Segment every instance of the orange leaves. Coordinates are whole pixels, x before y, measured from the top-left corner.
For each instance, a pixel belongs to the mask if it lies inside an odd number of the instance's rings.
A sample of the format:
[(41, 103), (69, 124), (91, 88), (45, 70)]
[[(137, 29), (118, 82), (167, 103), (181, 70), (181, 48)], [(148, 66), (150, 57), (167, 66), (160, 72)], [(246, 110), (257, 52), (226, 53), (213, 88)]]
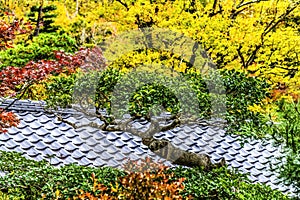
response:
[(183, 199), (180, 193), (184, 188), (183, 181), (184, 183), (185, 178), (180, 178), (177, 180), (173, 180), (173, 174), (166, 171), (168, 167), (161, 164), (156, 164), (148, 157), (142, 160), (139, 165), (137, 161), (128, 161), (125, 165), (128, 174), (124, 177), (120, 177), (120, 181), (113, 184), (108, 188), (98, 182), (93, 173), (92, 177), (94, 184), (93, 193), (87, 192), (80, 190), (80, 195), (72, 199), (88, 199), (92, 200), (101, 199), (111, 200), (118, 199), (126, 199), (130, 200), (141, 199), (147, 199), (151, 200), (158, 199), (164, 200)]
[(300, 97), (298, 93), (294, 91), (288, 86), (284, 83), (278, 83), (276, 87), (272, 90), (271, 96), (273, 101), (280, 100), (282, 98), (287, 98), (296, 103), (297, 103)]
[(0, 109), (0, 133), (6, 133), (7, 131), (6, 129), (11, 127), (13, 126), (17, 126), (19, 124), (19, 120), (15, 114), (11, 112), (7, 112), (2, 109)]
[(183, 199), (179, 193), (184, 189), (183, 181), (186, 179), (182, 178), (178, 180), (170, 180), (174, 177), (172, 173), (168, 173), (165, 171), (169, 168), (161, 164), (156, 164), (149, 158), (145, 158), (138, 166), (136, 161), (130, 161), (124, 166), (127, 166), (128, 175), (120, 179), (123, 187), (122, 195), (127, 199)]

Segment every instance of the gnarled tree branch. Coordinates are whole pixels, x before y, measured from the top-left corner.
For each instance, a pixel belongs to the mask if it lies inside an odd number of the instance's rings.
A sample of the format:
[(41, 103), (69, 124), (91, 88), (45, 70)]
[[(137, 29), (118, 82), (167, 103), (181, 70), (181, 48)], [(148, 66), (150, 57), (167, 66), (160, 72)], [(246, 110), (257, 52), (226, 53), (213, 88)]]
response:
[(67, 124), (68, 124), (74, 128), (79, 128), (87, 126), (99, 129), (105, 131), (121, 131), (128, 132), (141, 138), (142, 138), (142, 143), (148, 147), (152, 152), (161, 157), (175, 164), (190, 167), (201, 167), (207, 170), (211, 170), (212, 168), (224, 166), (225, 162), (224, 158), (220, 163), (216, 164), (212, 164), (211, 160), (209, 156), (205, 154), (198, 154), (191, 152), (186, 151), (174, 146), (171, 142), (166, 139), (157, 139), (153, 137), (158, 132), (170, 130), (182, 124), (192, 124), (213, 125), (206, 121), (197, 120), (194, 118), (182, 118), (178, 115), (172, 115), (165, 121), (169, 120), (169, 123), (162, 123), (163, 120), (158, 118), (151, 118), (149, 122), (150, 124), (149, 128), (145, 131), (138, 130), (132, 125), (135, 120), (142, 119), (135, 117), (130, 117), (125, 119), (108, 121), (108, 117), (100, 112), (96, 114), (80, 108), (75, 107), (76, 110), (82, 112), (85, 116), (95, 117), (99, 118), (104, 124), (99, 124), (92, 122), (85, 124), (80, 125), (71, 122), (63, 118), (61, 115), (57, 114), (58, 120)]

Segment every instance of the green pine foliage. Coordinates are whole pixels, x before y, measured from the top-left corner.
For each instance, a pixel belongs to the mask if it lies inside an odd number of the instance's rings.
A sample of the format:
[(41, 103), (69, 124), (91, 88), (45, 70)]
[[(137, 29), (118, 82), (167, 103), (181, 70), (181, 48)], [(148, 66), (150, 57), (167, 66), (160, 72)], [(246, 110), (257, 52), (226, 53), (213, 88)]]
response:
[(75, 40), (68, 36), (68, 34), (64, 34), (60, 35), (56, 33), (50, 34), (41, 34), (33, 39), (33, 41), (27, 44), (19, 44), (12, 48), (8, 49), (4, 51), (0, 51), (0, 70), (7, 66), (13, 66), (20, 67), (26, 65), (30, 61), (47, 60), (54, 59), (54, 55), (53, 51), (61, 50), (67, 52), (74, 53), (78, 48)]
[[(38, 34), (41, 33), (55, 33), (59, 28), (59, 26), (55, 25), (54, 26), (55, 19), (57, 16), (58, 15), (54, 12), (52, 12), (57, 10), (57, 7), (54, 5), (49, 5), (45, 6), (42, 6), (40, 22), (39, 20), (41, 27)], [(33, 24), (37, 24), (38, 20), (38, 15), (40, 8), (40, 6), (37, 6), (35, 5), (30, 8), (30, 11), (27, 16), (32, 23)]]

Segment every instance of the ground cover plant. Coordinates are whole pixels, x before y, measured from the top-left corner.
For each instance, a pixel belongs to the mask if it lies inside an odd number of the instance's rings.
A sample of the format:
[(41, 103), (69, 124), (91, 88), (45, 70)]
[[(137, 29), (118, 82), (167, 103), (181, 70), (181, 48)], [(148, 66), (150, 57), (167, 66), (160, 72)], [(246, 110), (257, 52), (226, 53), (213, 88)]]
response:
[(85, 167), (74, 165), (69, 165), (58, 168), (55, 168), (46, 161), (39, 162), (26, 159), (19, 153), (1, 151), (0, 164), (0, 170), (7, 172), (6, 176), (0, 178), (0, 188), (3, 196), (18, 199), (134, 199), (138, 198), (143, 199), (150, 199), (166, 197), (165, 199), (271, 199), (290, 199), (279, 191), (273, 190), (268, 186), (251, 183), (246, 176), (235, 171), (230, 170), (224, 167), (205, 172), (202, 168), (186, 168), (180, 167), (168, 168), (164, 165), (153, 162), (150, 158), (138, 161), (129, 161), (123, 166), (123, 170), (120, 170), (108, 167), (99, 168)]

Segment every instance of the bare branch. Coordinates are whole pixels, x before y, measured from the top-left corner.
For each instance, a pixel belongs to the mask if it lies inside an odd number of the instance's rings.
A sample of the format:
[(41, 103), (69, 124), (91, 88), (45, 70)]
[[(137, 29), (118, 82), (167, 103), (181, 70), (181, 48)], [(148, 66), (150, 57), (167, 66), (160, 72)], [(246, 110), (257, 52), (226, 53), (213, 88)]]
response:
[(36, 23), (36, 28), (33, 35), (36, 36), (38, 36), (40, 31), (41, 24), (43, 20), (42, 14), (43, 10), (43, 2), (44, 4), (43, 0), (42, 0), (38, 10), (38, 17)]
[(222, 6), (223, 5), (218, 4), (219, 9), (216, 13), (214, 9), (210, 14), (209, 12), (209, 17), (212, 17), (218, 14), (221, 14), (224, 10)]
[(153, 117), (149, 120), (150, 126), (146, 131), (142, 131), (135, 128), (133, 124), (135, 120), (142, 119), (139, 117), (132, 117), (120, 120), (109, 121), (107, 117), (100, 113), (96, 114), (97, 113), (90, 112), (82, 107), (80, 104), (79, 107), (74, 107), (74, 109), (80, 112), (85, 115), (99, 118), (104, 124), (98, 124), (93, 122), (80, 125), (71, 122), (65, 119), (60, 115), (56, 115), (59, 121), (63, 122), (70, 125), (74, 128), (79, 128), (89, 126), (100, 130), (107, 131), (119, 131), (128, 132), (132, 134), (141, 138), (143, 144), (147, 146), (152, 152), (165, 159), (172, 162), (174, 164), (182, 165), (190, 167), (194, 167), (197, 166), (202, 167), (206, 170), (209, 170), (215, 167), (220, 167), (225, 165), (225, 160), (217, 164), (212, 164), (211, 160), (208, 155), (204, 154), (198, 154), (186, 151), (176, 147), (169, 141), (165, 139), (158, 139), (154, 138), (155, 134), (160, 132), (169, 130), (174, 128), (182, 124), (198, 124), (207, 125), (211, 123), (203, 120), (198, 120), (194, 117), (189, 116), (181, 119), (179, 114), (168, 117), (162, 118), (157, 117)]
[(287, 9), (285, 13), (284, 13), (280, 16), (279, 16), (277, 21), (275, 23), (275, 20), (272, 20), (269, 24), (265, 29), (262, 36), (265, 36), (266, 35), (271, 31), (276, 28), (277, 25), (281, 22), (285, 20), (288, 15), (292, 12), (300, 5), (300, 1), (299, 1), (295, 3), (291, 7)]
[(129, 10), (129, 9), (128, 5), (124, 2), (123, 2), (120, 0), (115, 0), (125, 7), (128, 12)]
[(262, 46), (262, 44), (258, 44), (260, 45), (256, 45), (255, 50), (252, 52), (251, 57), (250, 55), (245, 65), (245, 68), (248, 68), (249, 64), (250, 66), (254, 60), (256, 55), (257, 55), (257, 53)]
[(219, 0), (214, 0), (213, 7), (212, 6), (213, 13), (215, 11), (218, 1)]
[(238, 6), (237, 4), (236, 9), (238, 9), (251, 4), (258, 3), (264, 1), (269, 1), (267, 0), (254, 0), (246, 2), (242, 1)]
[(81, 103), (83, 102), (80, 102), (80, 106), (76, 107), (78, 106), (73, 105), (72, 108), (77, 111), (82, 113), (86, 116), (99, 118), (104, 124), (104, 127), (101, 129), (105, 129), (111, 124), (115, 124), (114, 121), (115, 120), (113, 116), (105, 116), (96, 110), (95, 112), (95, 110), (89, 111), (89, 109), (84, 108)]
[(243, 64), (245, 68), (248, 68), (253, 62), (254, 61), (257, 54), (259, 50), (260, 50), (264, 43), (265, 36), (273, 30), (278, 26), (280, 22), (284, 21), (288, 15), (292, 12), (300, 5), (300, 1), (298, 1), (288, 8), (285, 13), (284, 13), (277, 18), (277, 21), (275, 18), (268, 24), (264, 30), (264, 31), (261, 35), (261, 43), (256, 45), (255, 49), (253, 50), (251, 54), (248, 58), (246, 63), (244, 64)]
[(244, 8), (240, 10), (238, 10), (238, 11), (234, 9), (233, 11), (232, 9), (232, 14), (230, 15), (230, 19), (234, 19), (241, 13), (248, 8)]
[(24, 96), (26, 92), (29, 88), (34, 82), (35, 81), (30, 81), (26, 83), (22, 86), (22, 87), (16, 94), (16, 95), (20, 95), (19, 98), (15, 98), (11, 103), (4, 108), (2, 109), (5, 111), (7, 111), (13, 104)]
[[(209, 156), (205, 154), (198, 154), (191, 152), (186, 151), (176, 147), (169, 141), (165, 139), (156, 139), (152, 136), (151, 136), (145, 132), (139, 131), (129, 126), (129, 123), (133, 122), (134, 118), (129, 118), (115, 126), (110, 126), (105, 130), (110, 131), (125, 131), (142, 138), (142, 143), (148, 147), (152, 152), (165, 159), (172, 162), (172, 163), (189, 167), (202, 167), (206, 170), (211, 170), (212, 168), (221, 167), (225, 165), (225, 160), (223, 159), (220, 163), (216, 164), (212, 164), (211, 160)], [(105, 124), (101, 125), (92, 122), (84, 125), (77, 125), (64, 119), (61, 115), (56, 115), (58, 118), (58, 120), (70, 125), (74, 128), (79, 128), (83, 127), (88, 126), (102, 130), (103, 130)], [(148, 132), (152, 134), (160, 129), (166, 129), (166, 127), (174, 126), (174, 124), (178, 124), (179, 119), (174, 123), (170, 123), (173, 125), (168, 125), (161, 128), (158, 120), (153, 120), (148, 131)]]

